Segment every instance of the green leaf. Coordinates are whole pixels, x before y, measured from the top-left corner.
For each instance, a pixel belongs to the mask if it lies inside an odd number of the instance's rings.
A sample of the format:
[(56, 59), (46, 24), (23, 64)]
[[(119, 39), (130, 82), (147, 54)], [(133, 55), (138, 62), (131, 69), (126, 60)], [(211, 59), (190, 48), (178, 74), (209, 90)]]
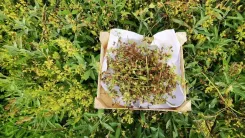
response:
[(178, 133), (175, 131), (173, 131), (172, 134), (173, 134), (173, 138), (177, 138), (178, 137)]
[(149, 8), (155, 8), (155, 6), (152, 2), (149, 6)]
[(157, 131), (153, 136), (152, 138), (158, 138), (159, 137), (159, 133)]
[(243, 87), (239, 86), (235, 85), (236, 86), (233, 86), (232, 92), (233, 92), (238, 95), (244, 98), (245, 98), (245, 90), (241, 88)]
[(144, 112), (140, 112), (141, 121), (144, 123), (145, 121), (145, 116)]
[(58, 14), (61, 15), (67, 15), (71, 12), (68, 10), (62, 10), (64, 11), (59, 11)]
[(83, 69), (87, 68), (86, 67), (85, 60), (84, 60), (83, 56), (78, 53), (75, 53), (74, 55), (76, 59), (77, 59), (79, 64), (82, 65)]
[(235, 27), (235, 26), (226, 21), (224, 22), (224, 26), (227, 26), (234, 29)]
[(216, 82), (214, 83), (218, 86), (225, 87), (228, 85), (226, 83), (222, 82)]
[(94, 80), (96, 80), (95, 75), (93, 70), (90, 70), (90, 77)]
[(163, 130), (159, 127), (158, 128), (159, 137), (161, 138), (165, 138), (164, 133), (163, 135)]
[(87, 129), (88, 127), (88, 125), (86, 124), (84, 125), (80, 125), (75, 127), (74, 130), (78, 130)]
[(78, 10), (74, 10), (73, 9), (72, 14), (77, 14), (79, 11)]
[(120, 137), (121, 129), (121, 124), (119, 123), (116, 130), (115, 137), (115, 138), (119, 138)]
[(87, 80), (89, 77), (91, 73), (90, 74), (91, 70), (88, 70), (84, 73), (83, 78), (85, 80)]
[[(228, 85), (230, 83), (230, 79), (228, 75), (226, 75), (228, 74), (224, 72), (223, 74), (224, 74), (226, 82)], [(228, 68), (228, 64), (227, 67)], [(229, 69), (227, 69), (227, 70), (228, 70)]]
[(234, 17), (232, 16), (227, 16), (228, 19), (237, 20), (243, 21), (243, 17), (241, 16)]
[(108, 124), (111, 125), (109, 126), (115, 127), (119, 125), (121, 123), (113, 122)]
[(137, 24), (135, 22), (128, 20), (120, 20), (119, 22), (122, 24), (127, 25), (131, 25), (133, 27), (137, 27)]
[(145, 81), (147, 80), (147, 77), (141, 76), (139, 76), (139, 79)]
[(2, 21), (8, 17), (1, 11), (0, 12), (0, 21)]
[(193, 62), (192, 62), (186, 65), (188, 66), (185, 67), (186, 69), (191, 68), (199, 64), (197, 63), (199, 62), (195, 61)]
[(27, 132), (25, 130), (21, 129), (20, 129), (15, 136), (17, 137), (15, 138), (23, 138), (23, 135)]
[(172, 19), (172, 21), (182, 26), (185, 26), (189, 28), (191, 27), (183, 21), (178, 19), (174, 19), (176, 18)]
[(142, 126), (140, 124), (137, 128), (136, 126), (137, 130), (136, 133), (136, 137), (138, 138), (142, 137)]
[(219, 14), (221, 13), (215, 12), (214, 14), (216, 17), (217, 18), (220, 20), (222, 20), (223, 19), (221, 15)]
[(84, 113), (85, 116), (90, 117), (98, 117), (98, 114), (90, 113)]
[(157, 128), (151, 127), (149, 128), (153, 131), (157, 131)]
[(95, 36), (97, 36), (97, 33), (95, 31), (91, 30), (90, 32)]
[(166, 129), (168, 129), (171, 124), (171, 119), (169, 119), (166, 124)]
[(196, 138), (196, 136), (194, 130), (191, 129), (190, 131), (189, 138)]
[(216, 98), (215, 99), (214, 98), (210, 104), (209, 105), (210, 110), (212, 108), (214, 108), (217, 103), (218, 102)]
[(221, 131), (219, 134), (221, 138), (226, 138), (228, 137), (224, 134), (225, 133)]
[(214, 35), (208, 32), (204, 31), (202, 31), (201, 30), (197, 32), (200, 34), (202, 34), (206, 36), (212, 36)]
[(1, 73), (0, 72), (0, 77), (5, 78), (7, 77)]
[(204, 17), (196, 23), (195, 27), (199, 27), (198, 26), (203, 24), (204, 22), (210, 18), (210, 15), (208, 15)]
[(102, 126), (110, 131), (114, 132), (113, 128), (109, 125), (104, 122), (101, 122), (101, 124)]
[(216, 8), (212, 9), (217, 12), (215, 13), (220, 13), (223, 17), (224, 14), (225, 13), (220, 10)]
[(104, 109), (99, 109), (98, 112), (98, 117), (101, 119), (104, 113)]
[(219, 38), (218, 29), (215, 25), (214, 27), (214, 35), (216, 40)]
[(194, 87), (194, 86), (196, 83), (196, 78), (189, 86), (190, 88)]
[(196, 54), (195, 51), (194, 45), (192, 44), (187, 44), (189, 45), (184, 45), (184, 48), (191, 48), (192, 52), (195, 54)]
[(101, 122), (97, 122), (92, 128), (89, 124), (89, 129), (92, 134), (98, 127), (100, 123)]
[(38, 107), (40, 107), (40, 102), (38, 98), (36, 102)]

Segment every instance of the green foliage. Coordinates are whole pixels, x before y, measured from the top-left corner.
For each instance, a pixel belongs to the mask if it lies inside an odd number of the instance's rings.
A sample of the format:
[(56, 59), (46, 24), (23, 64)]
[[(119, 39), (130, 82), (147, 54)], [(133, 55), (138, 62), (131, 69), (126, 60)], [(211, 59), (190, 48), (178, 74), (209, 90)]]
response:
[[(0, 137), (105, 137), (189, 137), (194, 138), (199, 137), (203, 138), (210, 137), (245, 137), (244, 121), (245, 113), (245, 82), (244, 58), (245, 44), (245, 4), (243, 0), (225, 0), (217, 2), (213, 0), (201, 1), (196, 0), (182, 1), (164, 1), (156, 2), (145, 0), (138, 1), (126, 0), (115, 0), (111, 1), (91, 0), (85, 2), (81, 0), (5, 0), (0, 2)], [(188, 99), (192, 100), (193, 111), (185, 114), (166, 112), (132, 111), (126, 110), (96, 110), (92, 108), (93, 100), (96, 94), (98, 62), (100, 45), (98, 38), (99, 31), (106, 31), (116, 27), (131, 30), (150, 37), (155, 33), (172, 27), (177, 31), (186, 31), (188, 35), (188, 43), (183, 46), (184, 52), (186, 75), (186, 80), (188, 88)]]

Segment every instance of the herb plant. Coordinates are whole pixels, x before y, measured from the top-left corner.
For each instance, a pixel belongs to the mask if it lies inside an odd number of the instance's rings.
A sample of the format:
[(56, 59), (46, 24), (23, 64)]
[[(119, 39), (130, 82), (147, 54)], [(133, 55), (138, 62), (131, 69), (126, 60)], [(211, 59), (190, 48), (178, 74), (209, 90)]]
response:
[[(0, 137), (6, 138), (39, 137), (49, 138), (114, 137), (123, 137), (128, 138), (133, 137), (172, 138), (183, 137), (198, 138), (219, 137), (223, 138), (240, 137), (245, 137), (245, 66), (244, 62), (245, 40), (245, 0), (224, 0), (220, 1), (214, 0), (163, 0), (159, 1), (147, 0), (57, 0), (0, 0)], [(183, 49), (185, 64), (185, 77), (187, 85), (187, 97), (192, 103), (192, 112), (184, 113), (117, 110), (94, 110), (93, 105), (93, 100), (96, 95), (97, 85), (97, 74), (99, 63), (100, 46), (99, 39), (99, 32), (109, 30), (113, 28), (120, 28), (132, 31), (149, 37), (160, 31), (172, 28), (178, 31), (187, 31), (188, 40)]]
[[(123, 100), (128, 106), (133, 102), (140, 101), (141, 103), (146, 101), (153, 104), (157, 104), (166, 103), (167, 95), (173, 97), (172, 92), (175, 88), (177, 83), (177, 76), (174, 71), (174, 66), (172, 67), (167, 64), (167, 61), (171, 56), (170, 52), (171, 48), (168, 49), (168, 52), (164, 52), (162, 47), (160, 50), (157, 46), (152, 46), (144, 41), (137, 45), (135, 42), (126, 43), (119, 40), (119, 48), (114, 48), (107, 51), (116, 56), (108, 56), (108, 71), (103, 74), (105, 76), (104, 80), (108, 85), (109, 89), (109, 93), (114, 99), (123, 96)], [(115, 89), (115, 85), (119, 87), (119, 91)]]

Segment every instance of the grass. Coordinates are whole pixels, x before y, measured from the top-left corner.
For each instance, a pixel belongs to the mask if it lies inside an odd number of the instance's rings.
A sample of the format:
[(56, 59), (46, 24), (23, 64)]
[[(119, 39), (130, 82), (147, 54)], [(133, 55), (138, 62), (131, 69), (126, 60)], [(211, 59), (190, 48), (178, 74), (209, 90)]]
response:
[[(112, 1), (92, 0), (88, 1), (76, 0), (6, 0), (0, 2), (0, 137), (51, 137), (172, 137), (189, 137), (194, 138), (199, 137), (203, 138), (212, 137), (245, 137), (245, 107), (245, 72), (244, 68), (245, 32), (245, 4), (243, 0), (204, 1), (190, 0), (189, 2), (183, 1), (148, 1), (144, 0), (136, 1), (116, 0)], [(192, 100), (193, 111), (186, 113), (159, 112), (118, 110), (94, 110), (93, 105), (93, 100), (96, 95), (100, 47), (98, 32), (110, 30), (112, 28), (121, 28), (136, 32), (149, 37), (162, 30), (172, 28), (178, 31), (187, 31), (188, 40), (184, 47), (184, 53), (186, 76), (186, 81), (188, 88), (188, 99)]]

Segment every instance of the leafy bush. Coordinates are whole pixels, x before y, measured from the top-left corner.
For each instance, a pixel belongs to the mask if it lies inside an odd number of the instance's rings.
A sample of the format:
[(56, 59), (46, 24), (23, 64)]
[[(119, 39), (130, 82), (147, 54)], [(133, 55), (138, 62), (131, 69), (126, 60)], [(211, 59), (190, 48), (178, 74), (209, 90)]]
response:
[[(244, 0), (225, 0), (218, 2), (210, 0), (200, 2), (196, 0), (184, 1), (165, 1), (157, 2), (144, 0), (140, 1), (122, 0), (107, 1), (91, 0), (85, 2), (81, 0), (6, 0), (0, 2), (0, 109), (0, 137), (81, 137), (85, 136), (96, 137), (217, 137), (245, 137), (244, 121), (245, 113), (245, 75), (244, 66), (245, 34), (245, 13)], [(186, 31), (188, 35), (188, 42), (184, 47), (184, 52), (187, 86), (188, 84), (188, 99), (192, 100), (193, 111), (188, 113), (159, 112), (119, 110), (93, 110), (93, 99), (96, 94), (98, 61), (100, 44), (98, 38), (99, 32), (108, 30), (115, 27), (126, 29), (148, 36), (165, 29), (174, 28), (178, 31)]]

